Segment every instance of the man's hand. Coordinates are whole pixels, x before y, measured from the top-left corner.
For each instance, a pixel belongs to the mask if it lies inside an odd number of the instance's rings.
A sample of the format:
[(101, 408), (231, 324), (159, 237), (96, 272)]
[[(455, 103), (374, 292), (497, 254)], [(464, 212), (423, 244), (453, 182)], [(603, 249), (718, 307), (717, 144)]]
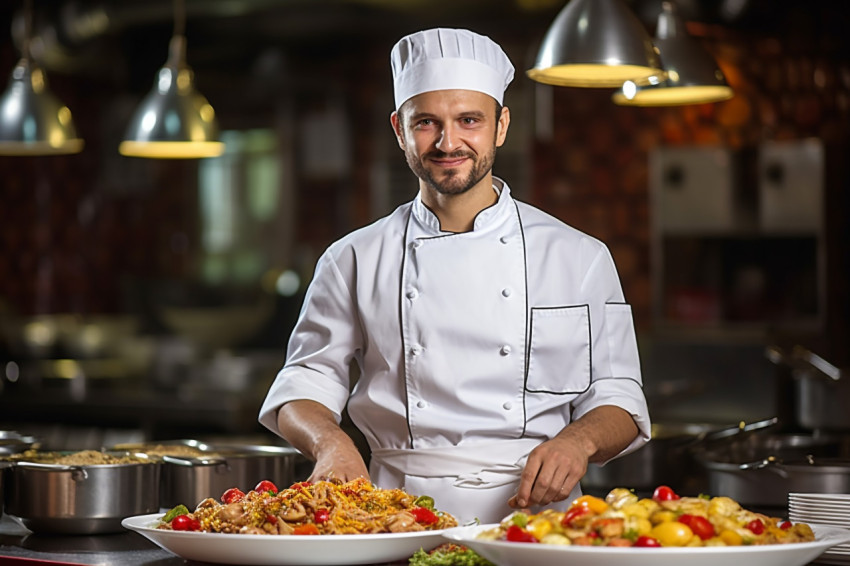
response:
[(516, 508), (525, 508), (534, 505), (546, 505), (552, 502), (567, 499), (573, 488), (585, 474), (587, 468), (588, 456), (587, 452), (580, 442), (568, 435), (560, 435), (537, 446), (530, 454), (522, 474), (517, 494), (509, 500), (509, 506)]
[(553, 438), (537, 446), (530, 454), (522, 474), (517, 492), (507, 503), (514, 508), (525, 508), (535, 505), (544, 505), (566, 499), (585, 473), (589, 462), (603, 462), (615, 456), (631, 443), (638, 433), (638, 428), (630, 414), (617, 406), (600, 406), (565, 427)]
[(333, 413), (326, 407), (316, 402), (308, 400), (298, 400), (287, 403), (281, 407), (278, 413), (278, 425), (283, 437), (309, 459), (315, 461), (315, 467), (308, 481), (316, 481), (335, 477), (346, 482), (360, 477), (369, 478), (369, 473), (364, 461), (352, 439), (340, 428)]

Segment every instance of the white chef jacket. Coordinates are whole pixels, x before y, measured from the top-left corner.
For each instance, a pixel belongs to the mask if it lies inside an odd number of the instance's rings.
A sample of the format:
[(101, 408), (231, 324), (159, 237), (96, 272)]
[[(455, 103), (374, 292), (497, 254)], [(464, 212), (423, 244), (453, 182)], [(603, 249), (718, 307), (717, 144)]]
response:
[[(506, 182), (494, 177), (498, 202), (477, 214), (472, 231), (461, 233), (442, 232), (437, 218), (418, 197), (377, 222), (353, 232), (331, 245), (319, 260), (289, 344), (286, 362), (274, 381), (260, 411), (259, 422), (278, 434), (276, 411), (289, 400), (310, 399), (325, 405), (339, 417), (347, 404), (352, 422), (362, 431), (371, 449), (370, 478), (381, 488), (401, 487), (414, 494), (431, 494), (439, 508), (452, 513), (461, 521), (497, 522), (511, 511), (505, 501), (516, 492), (522, 468), (531, 449), (592, 409), (602, 405), (617, 405), (632, 415), (641, 433), (620, 455), (634, 451), (651, 437), (630, 305), (625, 302), (613, 260), (605, 244), (512, 197)], [(350, 390), (349, 363), (357, 362), (362, 376)], [(578, 485), (567, 502), (580, 495)]]

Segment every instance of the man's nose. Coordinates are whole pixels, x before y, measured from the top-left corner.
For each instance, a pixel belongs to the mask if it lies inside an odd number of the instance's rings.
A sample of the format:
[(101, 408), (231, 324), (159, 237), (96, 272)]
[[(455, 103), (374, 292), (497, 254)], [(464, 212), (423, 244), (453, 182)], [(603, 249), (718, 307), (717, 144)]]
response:
[(436, 148), (444, 152), (449, 153), (454, 150), (460, 145), (452, 126), (445, 126), (442, 131), (441, 135), (436, 144)]

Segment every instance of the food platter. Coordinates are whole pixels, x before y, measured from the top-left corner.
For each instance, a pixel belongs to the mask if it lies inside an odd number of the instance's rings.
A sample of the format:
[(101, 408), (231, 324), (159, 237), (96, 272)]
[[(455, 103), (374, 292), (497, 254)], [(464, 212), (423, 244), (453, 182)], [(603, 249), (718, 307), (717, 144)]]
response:
[(421, 548), (428, 550), (446, 541), (442, 536), (447, 530), (378, 534), (350, 535), (266, 535), (232, 534), (163, 530), (154, 528), (163, 514), (156, 513), (125, 518), (121, 525), (147, 538), (162, 548), (186, 560), (223, 564), (249, 564), (267, 566), (340, 566), (374, 564), (407, 559)]
[(447, 529), (443, 536), (451, 541), (467, 546), (499, 566), (587, 566), (674, 566), (716, 566), (720, 564), (745, 564), (749, 566), (801, 566), (813, 560), (834, 545), (850, 542), (850, 530), (820, 525), (811, 525), (817, 539), (812, 542), (754, 546), (637, 548), (631, 547), (565, 546), (481, 540), (476, 538), (479, 532), (499, 526), (492, 524)]

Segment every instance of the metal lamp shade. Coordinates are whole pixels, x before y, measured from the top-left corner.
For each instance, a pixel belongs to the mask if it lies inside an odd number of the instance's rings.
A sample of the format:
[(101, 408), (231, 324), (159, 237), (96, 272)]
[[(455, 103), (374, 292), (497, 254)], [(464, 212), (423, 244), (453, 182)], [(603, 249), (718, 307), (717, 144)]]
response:
[(10, 156), (59, 155), (79, 153), (83, 148), (85, 142), (77, 136), (69, 108), (60, 102), (48, 89), (46, 77), (42, 70), (25, 56), (13, 69), (7, 89), (0, 98), (0, 155)]
[(220, 156), (224, 150), (224, 144), (218, 140), (218, 128), (214, 110), (205, 97), (195, 90), (193, 72), (184, 62), (185, 43), (182, 36), (176, 36), (172, 39), (170, 60), (159, 71), (154, 87), (141, 103), (130, 122), (124, 139), (119, 146), (119, 153), (128, 156), (154, 158), (201, 158)]
[(646, 106), (670, 106), (716, 102), (731, 99), (734, 95), (717, 63), (698, 41), (686, 32), (684, 24), (671, 2), (663, 2), (662, 11), (658, 20), (657, 37), (654, 43), (659, 50), (664, 67), (667, 72), (667, 77), (653, 85), (624, 84), (622, 90), (613, 95), (614, 102), (621, 105)]
[(619, 87), (628, 80), (643, 83), (651, 76), (663, 75), (664, 71), (649, 35), (637, 17), (619, 0), (570, 0), (557, 16), (545, 35), (534, 66), (526, 74), (533, 80), (542, 83), (560, 86), (589, 87)]

